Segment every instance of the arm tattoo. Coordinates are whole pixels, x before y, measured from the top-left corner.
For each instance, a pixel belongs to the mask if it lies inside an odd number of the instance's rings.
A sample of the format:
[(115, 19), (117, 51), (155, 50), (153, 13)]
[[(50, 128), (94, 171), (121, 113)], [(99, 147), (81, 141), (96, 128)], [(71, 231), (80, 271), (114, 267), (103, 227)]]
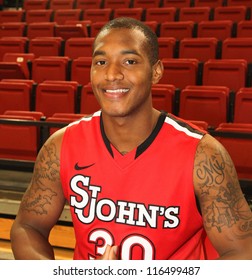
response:
[(201, 210), (205, 218), (205, 226), (206, 230), (210, 230), (215, 227), (220, 233), (223, 228), (232, 228), (233, 225), (239, 222), (241, 226), (237, 232), (235, 233), (238, 238), (244, 238), (249, 235), (252, 236), (252, 228), (251, 211), (243, 206), (246, 201), (240, 189), (239, 184), (234, 166), (228, 154), (219, 149), (213, 151), (210, 157), (204, 150), (209, 150), (208, 144), (200, 144), (196, 154), (195, 174), (200, 192)]
[(59, 182), (59, 168), (60, 164), (59, 159), (56, 152), (56, 146), (53, 141), (50, 145), (45, 145), (39, 154), (37, 161), (35, 165), (34, 170), (32, 182), (33, 187), (28, 189), (21, 204), (22, 209), (30, 212), (32, 211), (39, 215), (47, 214), (46, 206), (51, 204), (53, 197), (57, 196), (57, 194), (52, 188), (48, 187), (50, 184)]

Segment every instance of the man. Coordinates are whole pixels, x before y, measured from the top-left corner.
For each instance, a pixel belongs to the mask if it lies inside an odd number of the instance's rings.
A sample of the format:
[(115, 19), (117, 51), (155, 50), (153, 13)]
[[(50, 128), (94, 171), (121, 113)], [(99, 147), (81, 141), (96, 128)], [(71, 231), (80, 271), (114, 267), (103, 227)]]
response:
[[(61, 129), (49, 138), (38, 154), (31, 183), (23, 198), (19, 211), (11, 231), (12, 248), (16, 259), (54, 259), (53, 249), (48, 242), (49, 232), (58, 220), (67, 199), (70, 205), (76, 238), (75, 259), (201, 259), (217, 257), (221, 259), (252, 259), (252, 217), (250, 209), (241, 191), (234, 166), (227, 152), (213, 137), (170, 114), (161, 113), (152, 107), (151, 90), (152, 85), (158, 83), (163, 74), (163, 66), (158, 57), (158, 45), (156, 36), (150, 29), (140, 22), (129, 18), (118, 18), (108, 23), (100, 32), (94, 41), (91, 80), (94, 93), (101, 107), (101, 111)], [(216, 251), (210, 249), (212, 243)]]

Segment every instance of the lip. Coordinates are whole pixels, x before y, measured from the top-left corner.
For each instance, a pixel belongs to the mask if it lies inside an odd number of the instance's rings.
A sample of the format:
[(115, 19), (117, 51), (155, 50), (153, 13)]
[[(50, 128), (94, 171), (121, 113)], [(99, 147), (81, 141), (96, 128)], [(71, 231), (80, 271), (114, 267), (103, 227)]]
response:
[(103, 89), (104, 94), (108, 97), (111, 98), (120, 98), (124, 96), (128, 93), (130, 89), (128, 88), (118, 87), (116, 88), (109, 88)]

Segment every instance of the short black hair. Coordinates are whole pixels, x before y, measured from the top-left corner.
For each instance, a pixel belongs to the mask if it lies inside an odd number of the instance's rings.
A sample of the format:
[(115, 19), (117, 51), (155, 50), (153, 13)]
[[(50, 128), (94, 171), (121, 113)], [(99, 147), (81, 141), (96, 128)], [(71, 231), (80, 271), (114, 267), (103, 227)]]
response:
[[(153, 65), (158, 61), (159, 57), (159, 48), (157, 36), (151, 29), (151, 28), (142, 22), (133, 18), (127, 17), (120, 17), (112, 20), (105, 24), (101, 29), (97, 35), (96, 38), (98, 37), (100, 33), (106, 30), (115, 29), (117, 28), (134, 29), (141, 31), (145, 36), (146, 40), (146, 47), (149, 60), (151, 64), (152, 65)], [(96, 39), (93, 43), (95, 44)]]

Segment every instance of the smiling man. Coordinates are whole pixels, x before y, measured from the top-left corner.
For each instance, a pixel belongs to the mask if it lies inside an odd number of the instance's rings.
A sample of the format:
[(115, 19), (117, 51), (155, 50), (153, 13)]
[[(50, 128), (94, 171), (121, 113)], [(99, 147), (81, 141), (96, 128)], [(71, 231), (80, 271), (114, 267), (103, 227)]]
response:
[(119, 259), (143, 259), (148, 260), (163, 259), (206, 259), (210, 258), (229, 259), (252, 259), (252, 213), (242, 193), (234, 166), (230, 157), (224, 148), (210, 135), (189, 123), (171, 114), (158, 111), (152, 105), (151, 91), (152, 85), (158, 83), (163, 74), (163, 66), (158, 57), (158, 44), (156, 35), (144, 24), (132, 18), (117, 18), (105, 25), (95, 39), (93, 50), (93, 60), (91, 70), (91, 80), (94, 93), (102, 109), (58, 131), (49, 138), (38, 154), (31, 183), (24, 196), (11, 232), (12, 248), (16, 259), (54, 259), (53, 249), (48, 241), (50, 231), (57, 221), (67, 200), (70, 206), (76, 238), (76, 245), (74, 259), (102, 259), (106, 260)]

